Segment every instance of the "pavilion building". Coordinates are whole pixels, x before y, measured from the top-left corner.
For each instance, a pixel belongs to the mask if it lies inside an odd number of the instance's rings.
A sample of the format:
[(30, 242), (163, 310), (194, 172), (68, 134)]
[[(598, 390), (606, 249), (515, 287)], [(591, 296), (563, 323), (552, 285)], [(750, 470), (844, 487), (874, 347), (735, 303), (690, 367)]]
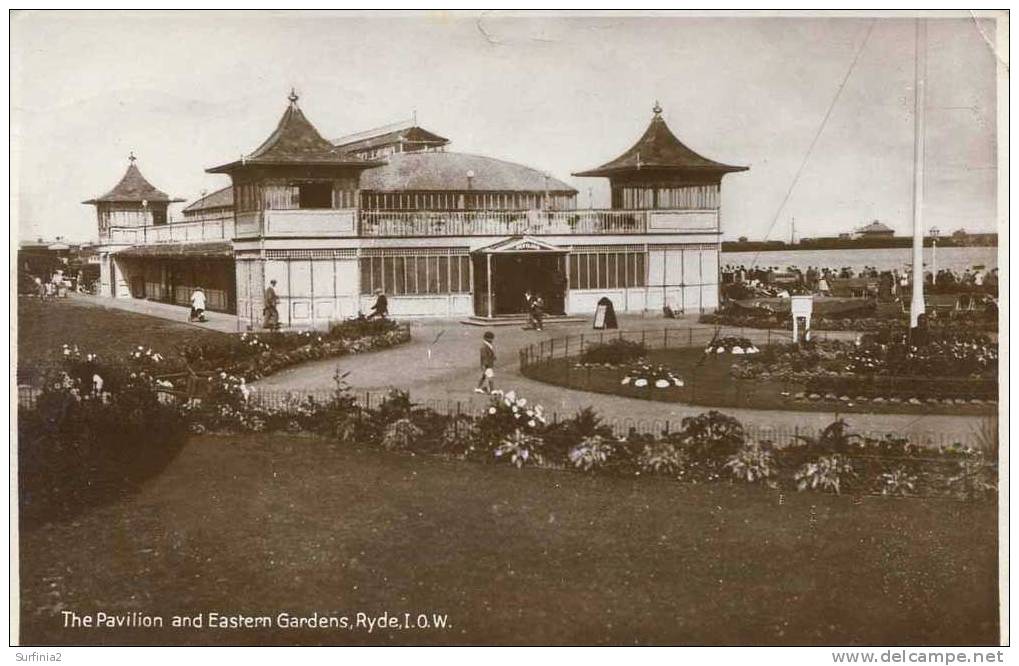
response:
[[(678, 312), (704, 312), (718, 306), (720, 180), (727, 173), (746, 170), (705, 159), (682, 144), (667, 127), (657, 104), (648, 130), (629, 151), (601, 167), (574, 175), (610, 178), (613, 206), (607, 210), (577, 210), (575, 189), (546, 172), (498, 159), (448, 150), (449, 140), (412, 122), (329, 141), (304, 117), (294, 93), (275, 131), (251, 154), (207, 171), (230, 176), (233, 185), (207, 195), (185, 208), (180, 223), (101, 226), (102, 250), (129, 285), (134, 274), (143, 274), (145, 290), (122, 289), (114, 295), (167, 299), (169, 285), (149, 283), (157, 265), (178, 261), (193, 267), (177, 284), (223, 287), (227, 293), (216, 304), (237, 314), (243, 326), (260, 326), (265, 288), (275, 279), (281, 323), (287, 327), (317, 327), (370, 310), (378, 290), (388, 295), (390, 313), (396, 317), (454, 317), (489, 323), (526, 312), (525, 292), (543, 294), (549, 315), (592, 313), (599, 298), (610, 297), (619, 311), (659, 310), (666, 304)], [(227, 280), (213, 267), (225, 259), (231, 276)]]

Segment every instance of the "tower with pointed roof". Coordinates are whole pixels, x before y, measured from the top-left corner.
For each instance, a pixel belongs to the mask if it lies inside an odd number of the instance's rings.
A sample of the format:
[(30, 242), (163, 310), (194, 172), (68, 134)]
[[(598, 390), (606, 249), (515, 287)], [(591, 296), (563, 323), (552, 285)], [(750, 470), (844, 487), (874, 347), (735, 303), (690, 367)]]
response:
[[(232, 162), (207, 169), (209, 173), (228, 174), (232, 181), (235, 233), (237, 313), (252, 324), (261, 320), (265, 290), (275, 281), (279, 285), (281, 321), (284, 326), (314, 321), (315, 307), (313, 275), (294, 275), (290, 258), (310, 256), (313, 251), (324, 257), (338, 256), (328, 246), (356, 236), (360, 173), (383, 163), (359, 158), (340, 149), (323, 137), (300, 109), (296, 92), (291, 90), (286, 108), (275, 129), (265, 141), (253, 151)], [(322, 296), (324, 286), (320, 278), (318, 293)], [(312, 300), (295, 298), (306, 293)]]
[(300, 109), (296, 92), (292, 90), (288, 98), (289, 103), (273, 133), (252, 152), (232, 162), (207, 169), (209, 173), (229, 174), (233, 183), (234, 208), (238, 227), (238, 236), (249, 235), (273, 236), (277, 233), (286, 235), (295, 223), (306, 222), (309, 216), (318, 218), (321, 230), (343, 235), (344, 230), (353, 233), (352, 222), (356, 208), (360, 173), (381, 163), (356, 158), (340, 150), (321, 135)]
[(100, 237), (108, 236), (111, 227), (141, 227), (165, 225), (168, 220), (168, 208), (171, 203), (184, 201), (183, 199), (173, 198), (151, 184), (141, 173), (136, 163), (137, 159), (132, 152), (129, 156), (129, 164), (125, 173), (119, 182), (109, 191), (101, 196), (86, 201), (82, 203), (95, 206)]
[(726, 174), (745, 171), (747, 167), (730, 165), (707, 158), (691, 149), (676, 137), (664, 120), (661, 105), (655, 101), (651, 122), (642, 136), (624, 153), (599, 167), (573, 174), (584, 177), (606, 177), (610, 181), (612, 209), (619, 215), (631, 214), (643, 218), (647, 235), (645, 308), (668, 308), (675, 312), (705, 312), (717, 308), (719, 301), (719, 266), (721, 243), (721, 181)]
[(136, 242), (146, 237), (149, 231), (157, 227), (163, 232), (169, 221), (168, 210), (170, 205), (184, 200), (171, 197), (153, 185), (143, 176), (136, 163), (137, 159), (132, 151), (128, 158), (129, 164), (121, 180), (109, 191), (101, 196), (86, 200), (84, 204), (95, 206), (98, 226), (100, 270), (100, 294), (121, 298), (133, 296), (132, 289), (144, 283), (144, 276), (126, 258), (118, 257), (117, 252), (127, 247), (132, 240)]
[(709, 210), (718, 208), (721, 178), (728, 173), (746, 171), (749, 167), (728, 165), (702, 156), (681, 142), (670, 129), (663, 118), (661, 105), (656, 100), (653, 110), (653, 117), (647, 129), (637, 142), (621, 155), (597, 168), (579, 172), (573, 175), (584, 177), (606, 177), (610, 180), (612, 209), (696, 209)]

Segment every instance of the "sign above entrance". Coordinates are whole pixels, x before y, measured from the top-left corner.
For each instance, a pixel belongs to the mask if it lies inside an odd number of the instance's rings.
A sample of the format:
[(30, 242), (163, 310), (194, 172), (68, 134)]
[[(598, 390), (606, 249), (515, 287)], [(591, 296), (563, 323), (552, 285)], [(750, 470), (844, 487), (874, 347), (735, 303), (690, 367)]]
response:
[(565, 253), (569, 251), (567, 250), (530, 236), (514, 236), (502, 240), (490, 245), (478, 249), (477, 252), (488, 254), (496, 254), (530, 252), (552, 252)]

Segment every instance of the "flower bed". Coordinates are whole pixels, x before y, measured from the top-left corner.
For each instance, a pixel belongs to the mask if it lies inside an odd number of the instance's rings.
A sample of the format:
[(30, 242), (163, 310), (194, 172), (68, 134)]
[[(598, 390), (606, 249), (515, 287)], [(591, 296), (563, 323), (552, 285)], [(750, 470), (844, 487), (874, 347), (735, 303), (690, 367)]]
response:
[(705, 349), (705, 353), (710, 354), (719, 354), (728, 353), (736, 355), (753, 354), (757, 354), (760, 350), (750, 339), (745, 337), (729, 336), (710, 341)]
[(876, 440), (853, 436), (842, 421), (832, 425), (819, 439), (777, 449), (767, 442), (749, 442), (739, 421), (714, 411), (683, 419), (681, 430), (654, 435), (631, 433), (625, 437), (615, 437), (590, 408), (557, 423), (549, 423), (543, 408), (514, 391), (493, 393), (481, 416), (445, 415), (413, 405), (406, 393), (394, 391), (376, 408), (364, 408), (351, 399), (341, 383), (334, 399), (317, 403), (306, 401), (269, 410), (256, 405), (249, 407), (243, 397), (235, 397), (226, 418), (214, 402), (203, 403), (190, 411), (193, 427), (234, 432), (250, 430), (310, 430), (340, 441), (391, 450), (444, 455), (461, 459), (523, 467), (532, 466), (573, 469), (582, 472), (635, 476), (660, 475), (695, 483), (726, 481), (761, 483), (790, 489), (881, 494), (886, 485), (895, 489), (893, 494), (936, 495), (970, 499), (990, 496), (995, 486), (994, 454), (955, 446), (939, 450), (918, 450), (903, 439)]
[[(843, 331), (876, 332), (884, 330), (901, 328), (908, 320), (907, 316), (884, 317), (877, 315), (864, 317), (849, 315), (843, 317), (831, 316), (821, 316), (816, 314), (811, 317), (811, 328), (815, 331)], [(702, 314), (699, 319), (700, 323), (714, 325), (740, 328), (792, 330), (791, 313), (757, 314), (722, 311)], [(957, 329), (962, 326), (971, 331), (995, 332), (999, 329), (996, 315), (977, 312), (968, 313), (960, 312), (949, 317), (929, 320), (929, 327), (933, 329)]]
[(946, 404), (980, 404), (997, 398), (997, 346), (981, 334), (962, 332), (931, 332), (925, 344), (911, 344), (905, 331), (897, 330), (865, 335), (857, 342), (824, 341), (803, 346), (787, 345), (771, 347), (757, 357), (740, 360), (733, 364), (732, 374), (742, 379), (780, 380), (800, 383), (804, 389), (794, 398), (804, 400), (838, 400), (842, 402), (908, 402), (916, 405), (941, 401)]
[(579, 356), (578, 366), (595, 365), (617, 366), (632, 362), (646, 355), (646, 349), (644, 345), (638, 342), (617, 338), (604, 343), (597, 343), (588, 345)]
[(215, 371), (244, 377), (249, 381), (268, 375), (290, 366), (310, 361), (387, 348), (408, 341), (410, 337), (409, 328), (388, 320), (376, 320), (356, 319), (333, 325), (328, 332), (311, 331), (278, 333), (245, 333), (220, 343), (186, 347), (181, 349), (181, 356), (192, 371)]
[(651, 387), (661, 389), (684, 386), (682, 379), (672, 370), (664, 365), (652, 363), (646, 359), (640, 359), (625, 370), (624, 375), (620, 382), (621, 385), (631, 385), (637, 388), (647, 388)]

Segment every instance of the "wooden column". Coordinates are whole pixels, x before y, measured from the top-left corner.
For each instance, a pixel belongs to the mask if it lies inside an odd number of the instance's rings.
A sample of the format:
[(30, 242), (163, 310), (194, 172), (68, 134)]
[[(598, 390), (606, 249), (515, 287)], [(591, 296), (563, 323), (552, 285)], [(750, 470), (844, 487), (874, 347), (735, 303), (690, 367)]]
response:
[(486, 256), (487, 292), (488, 296), (487, 301), (488, 318), (493, 318), (493, 301), (492, 278), (492, 256), (489, 252)]
[(564, 275), (564, 291), (562, 296), (564, 300), (563, 309), (563, 315), (568, 314), (569, 308), (568, 309), (570, 286), (570, 254), (568, 251), (565, 255), (564, 264), (565, 268)]

